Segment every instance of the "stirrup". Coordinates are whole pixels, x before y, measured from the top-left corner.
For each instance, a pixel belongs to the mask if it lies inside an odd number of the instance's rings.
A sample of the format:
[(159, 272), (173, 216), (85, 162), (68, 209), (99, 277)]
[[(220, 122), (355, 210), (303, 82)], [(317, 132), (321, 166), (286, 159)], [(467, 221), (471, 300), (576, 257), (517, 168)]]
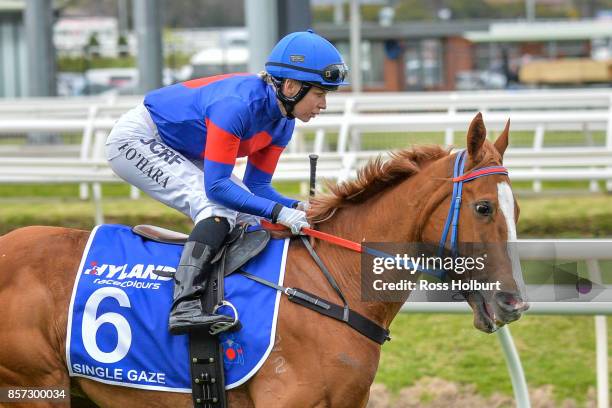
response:
[(234, 305), (230, 302), (226, 300), (223, 300), (214, 307), (212, 314), (216, 314), (221, 307), (226, 306), (232, 309), (233, 313), (233, 322), (220, 322), (214, 323), (210, 326), (209, 330), (209, 334), (215, 336), (223, 332), (230, 330), (234, 328), (239, 329), (240, 327), (238, 312)]

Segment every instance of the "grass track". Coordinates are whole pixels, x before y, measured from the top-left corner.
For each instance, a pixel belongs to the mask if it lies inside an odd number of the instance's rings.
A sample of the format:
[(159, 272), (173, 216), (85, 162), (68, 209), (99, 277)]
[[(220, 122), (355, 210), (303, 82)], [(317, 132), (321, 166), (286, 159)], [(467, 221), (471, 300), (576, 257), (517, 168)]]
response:
[[(465, 384), (474, 384), (479, 394), (488, 395), (496, 391), (512, 396), (511, 384), (496, 335), (481, 334), (472, 327), (471, 316), (403, 314), (396, 318), (392, 326), (393, 341), (385, 345), (376, 381), (382, 383), (395, 392), (425, 376), (434, 376)], [(592, 317), (538, 316), (524, 316), (520, 321), (512, 324), (511, 329), (523, 363), (528, 383), (532, 387), (548, 384), (553, 384), (555, 398), (559, 401), (569, 397), (583, 403), (589, 387), (595, 386), (594, 326)], [(612, 195), (593, 195), (558, 197), (520, 198), (521, 214), (519, 222), (519, 237), (612, 237)], [(21, 226), (37, 224), (56, 225), (88, 229), (93, 226), (93, 203), (78, 200), (78, 186), (72, 185), (5, 186), (0, 186), (0, 234)], [(120, 184), (103, 186), (105, 199), (103, 207), (108, 221), (128, 224), (151, 223), (187, 231), (192, 223), (177, 212), (147, 198), (134, 201), (127, 199), (129, 188)], [(276, 186), (285, 194), (299, 195), (299, 185), (294, 182)], [(603, 270), (606, 280), (612, 280), (612, 264), (607, 263)], [(609, 349), (612, 349), (612, 333), (609, 327)]]
[[(379, 370), (375, 381), (383, 383), (394, 393), (425, 376), (438, 377), (464, 384), (475, 384), (478, 392), (487, 396), (497, 391), (512, 396), (512, 387), (497, 335), (489, 335), (476, 331), (472, 326), (472, 319), (470, 315), (400, 314), (391, 325), (393, 340), (384, 346)], [(526, 315), (510, 326), (525, 372), (528, 385), (533, 388), (547, 384), (554, 385), (554, 394), (558, 402), (569, 397), (583, 403), (589, 387), (596, 387), (595, 367), (594, 318), (584, 316), (534, 316)], [(608, 350), (612, 348), (612, 328), (608, 318)], [(608, 359), (612, 368), (612, 358)]]

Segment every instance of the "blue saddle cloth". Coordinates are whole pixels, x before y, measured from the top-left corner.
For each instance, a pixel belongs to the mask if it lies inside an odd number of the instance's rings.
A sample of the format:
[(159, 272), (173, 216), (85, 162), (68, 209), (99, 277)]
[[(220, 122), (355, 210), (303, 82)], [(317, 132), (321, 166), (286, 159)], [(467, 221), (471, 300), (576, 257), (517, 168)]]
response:
[[(68, 319), (66, 352), (69, 375), (84, 377), (111, 384), (146, 389), (179, 392), (191, 392), (191, 387), (188, 351), (188, 339), (186, 335), (173, 336), (168, 333), (167, 326), (168, 316), (172, 301), (173, 283), (171, 278), (160, 277), (154, 274), (155, 270), (174, 271), (179, 261), (182, 246), (153, 242), (134, 234), (129, 227), (118, 225), (101, 225), (93, 230), (86, 246), (76, 278), (71, 299)], [(255, 282), (238, 273), (225, 278), (225, 297), (237, 308), (243, 328), (235, 333), (221, 335), (226, 376), (226, 390), (236, 387), (247, 381), (263, 364), (273, 348), (280, 296), (280, 292)], [(282, 285), (289, 240), (271, 240), (266, 248), (243, 267), (245, 271)]]

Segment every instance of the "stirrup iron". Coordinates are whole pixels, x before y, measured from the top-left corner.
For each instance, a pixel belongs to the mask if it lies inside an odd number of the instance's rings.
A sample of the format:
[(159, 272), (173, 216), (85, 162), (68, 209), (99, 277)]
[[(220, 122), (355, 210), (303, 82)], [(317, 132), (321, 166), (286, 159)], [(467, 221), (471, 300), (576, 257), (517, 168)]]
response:
[(221, 333), (233, 329), (231, 328), (239, 327), (240, 323), (237, 309), (235, 307), (232, 303), (224, 299), (223, 301), (214, 306), (212, 314), (217, 314), (217, 312), (221, 307), (226, 306), (232, 309), (234, 321), (230, 322), (220, 322), (214, 323), (210, 326), (209, 330), (209, 334), (215, 336)]

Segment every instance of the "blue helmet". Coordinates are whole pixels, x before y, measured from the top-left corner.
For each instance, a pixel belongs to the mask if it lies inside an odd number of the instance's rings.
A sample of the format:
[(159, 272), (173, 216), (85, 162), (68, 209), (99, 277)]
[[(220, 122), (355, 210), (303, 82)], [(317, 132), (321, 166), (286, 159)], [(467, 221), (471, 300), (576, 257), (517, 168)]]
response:
[(329, 41), (313, 32), (310, 28), (309, 30), (301, 32), (296, 32), (289, 34), (279, 41), (272, 51), (265, 66), (268, 73), (278, 79), (294, 79), (329, 90), (336, 90), (340, 86), (349, 84), (346, 80), (348, 69), (340, 53)]

